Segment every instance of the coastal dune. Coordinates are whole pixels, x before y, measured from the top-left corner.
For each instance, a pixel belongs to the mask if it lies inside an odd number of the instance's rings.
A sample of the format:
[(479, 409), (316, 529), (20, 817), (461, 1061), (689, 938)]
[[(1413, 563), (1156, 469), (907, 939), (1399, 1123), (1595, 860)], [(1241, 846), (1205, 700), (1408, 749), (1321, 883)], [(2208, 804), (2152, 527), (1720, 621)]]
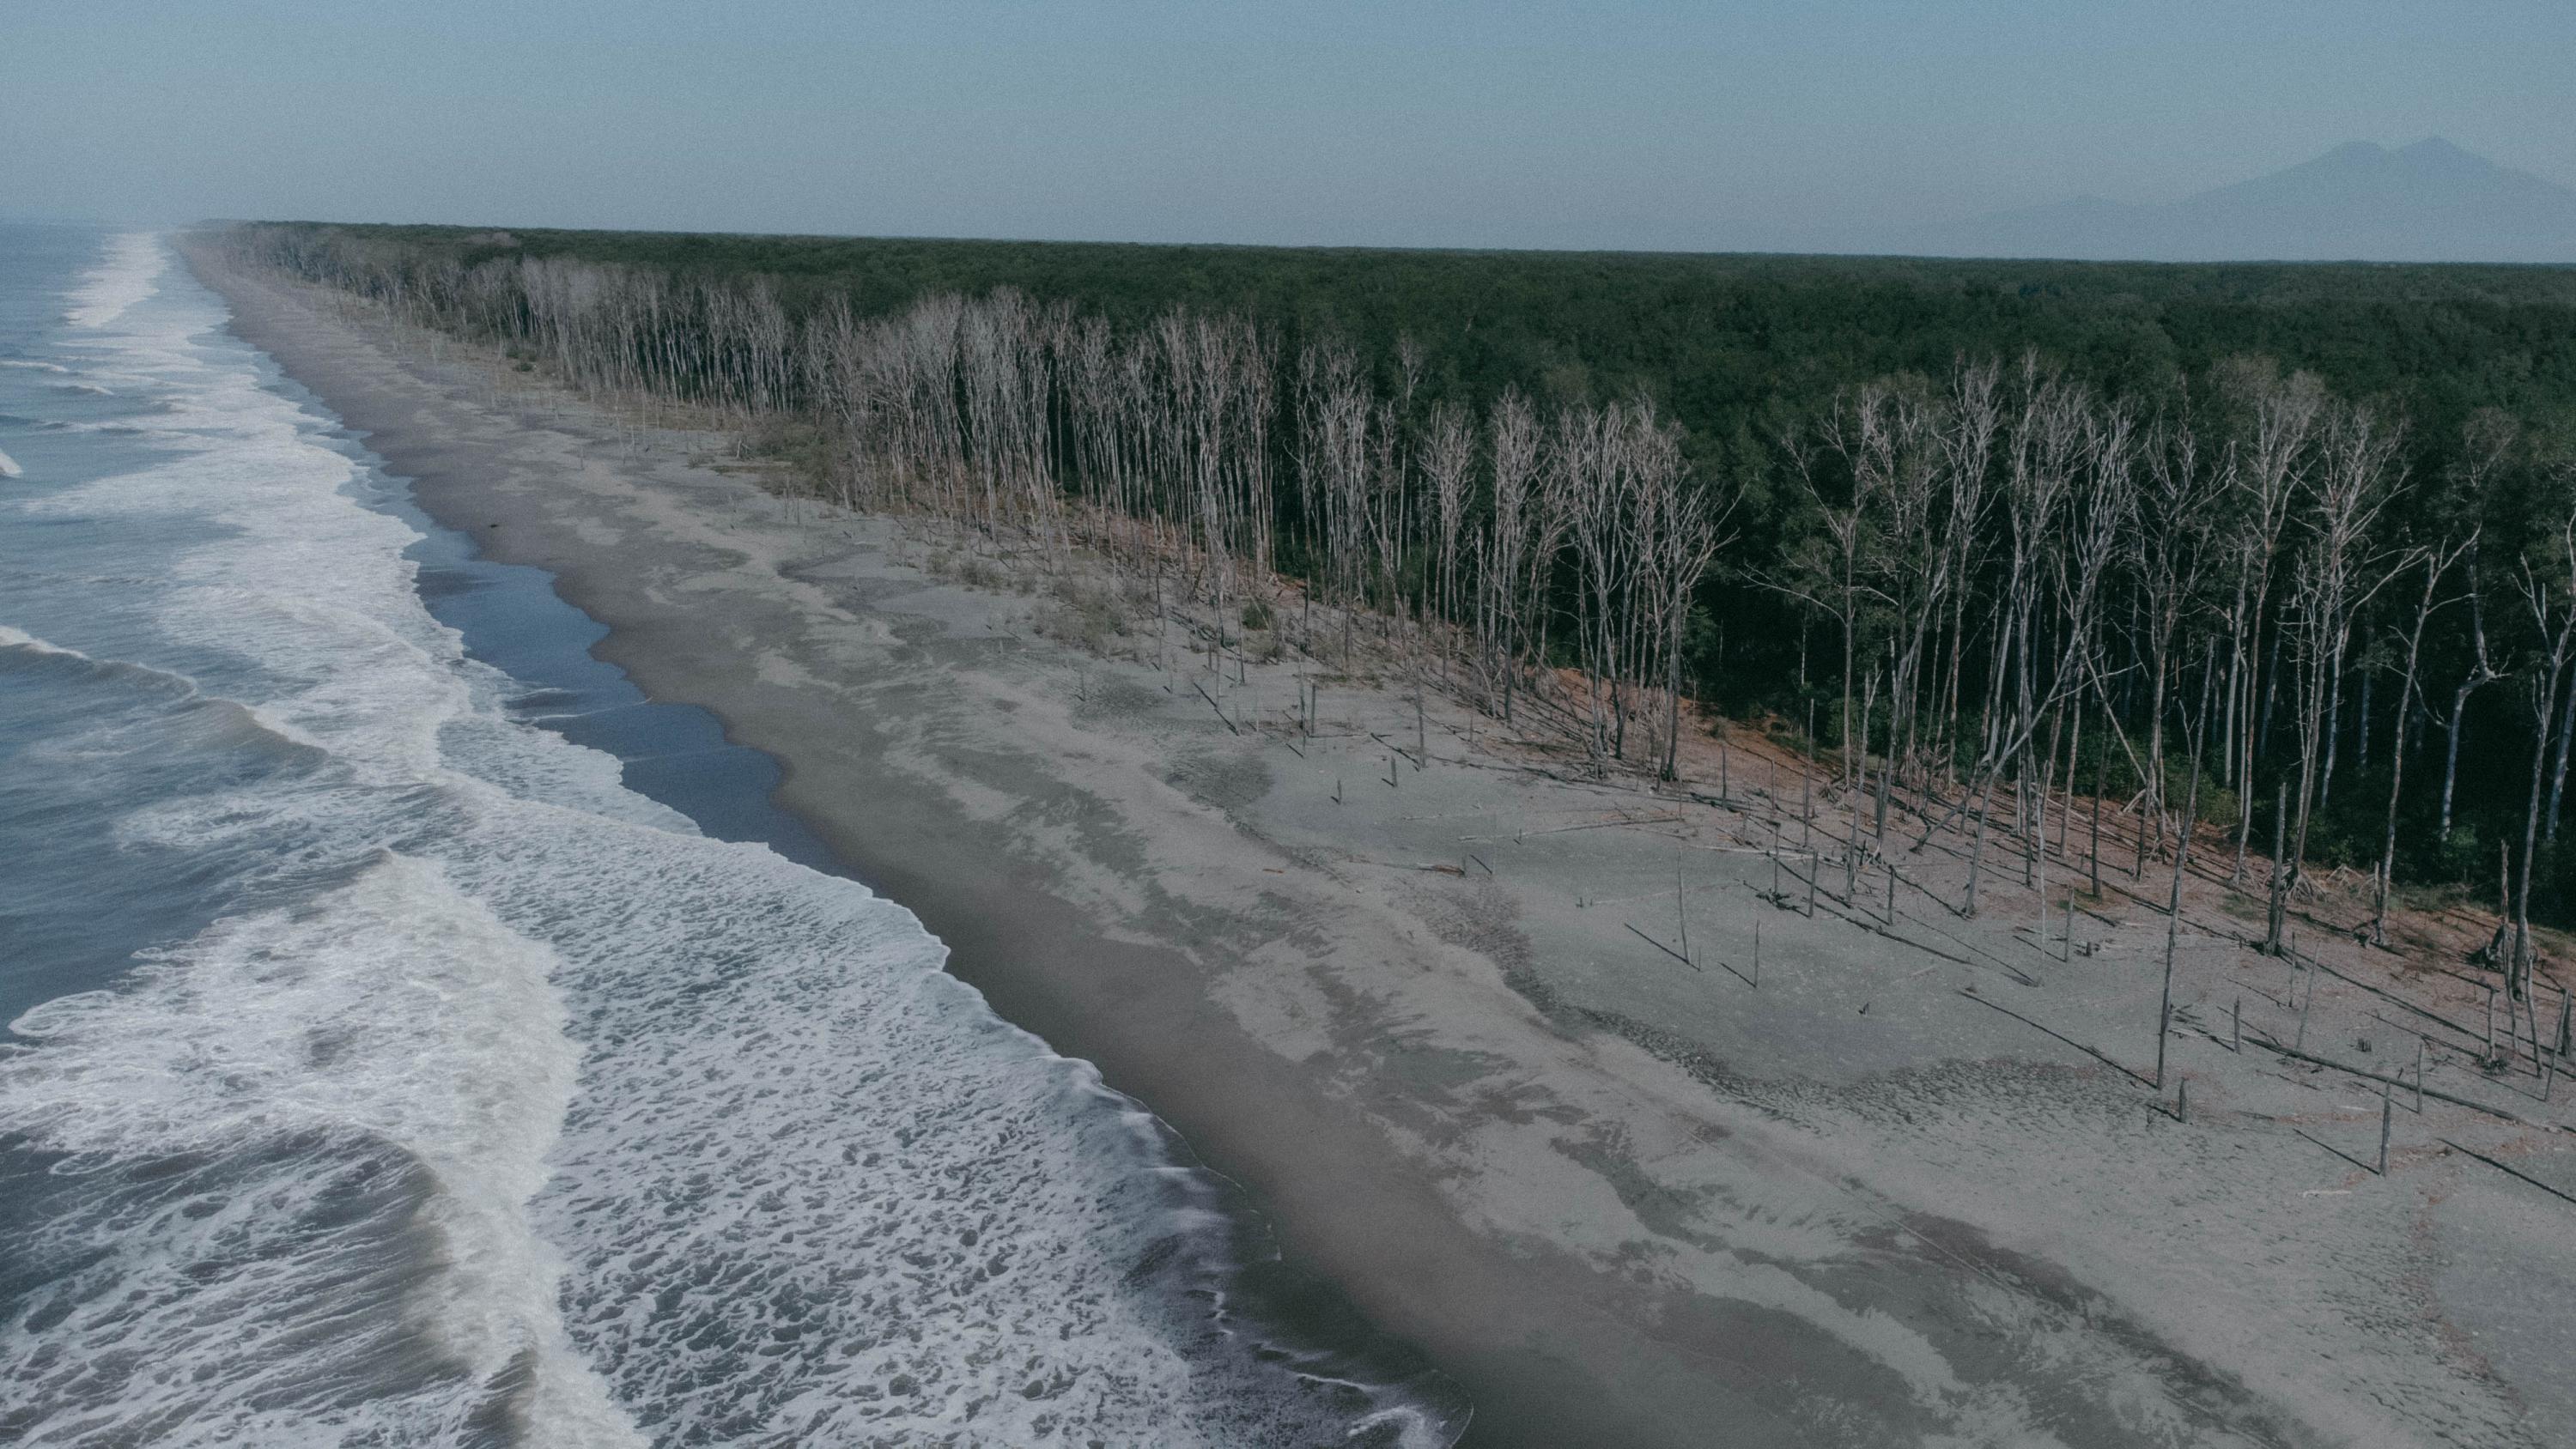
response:
[(598, 650), (656, 698), (703, 705), (785, 768), (779, 796), (864, 880), (917, 913), (997, 1010), (1149, 1106), (1260, 1209), (1291, 1260), (1320, 1274), (1375, 1324), (1418, 1345), (1477, 1405), (1470, 1444), (2547, 1444), (2576, 1438), (2573, 1208), (2448, 1144), (2569, 1184), (2564, 1109), (2438, 1060), (2427, 1110), (2401, 1122), (2387, 1172), (2371, 1168), (2385, 1110), (2374, 1090), (2245, 1039), (2295, 1038), (2340, 1062), (2375, 1034), (2383, 1067), (2416, 1049), (2368, 992), (2393, 968), (2334, 955), (2304, 977), (2234, 945), (2222, 888), (2191, 883), (2170, 1050), (2190, 1101), (2150, 1087), (2166, 926), (2156, 862), (2122, 862), (2100, 908), (2056, 924), (2008, 901), (1969, 921), (1936, 908), (1957, 870), (1936, 841), (1885, 907), (1840, 877), (1830, 782), (1759, 740), (1734, 740), (1719, 782), (1702, 748), (1679, 790), (1579, 777), (1460, 706), (1296, 655), (1214, 670), (1104, 654), (1065, 639), (1067, 602), (1048, 580), (964, 565), (958, 539), (767, 493), (713, 435), (650, 430), (345, 304), (197, 260), (237, 326), (414, 482), (420, 506), (500, 559), (550, 569), (563, 596), (610, 628)]

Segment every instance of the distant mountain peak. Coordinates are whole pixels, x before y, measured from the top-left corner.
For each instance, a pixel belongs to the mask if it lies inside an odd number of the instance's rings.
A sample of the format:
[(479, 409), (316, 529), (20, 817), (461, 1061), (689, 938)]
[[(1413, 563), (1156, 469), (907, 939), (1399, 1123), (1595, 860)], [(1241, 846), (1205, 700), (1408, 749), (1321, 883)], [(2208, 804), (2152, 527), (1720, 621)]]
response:
[(2436, 136), (2423, 139), (2392, 154), (2416, 169), (2463, 175), (2482, 175), (2503, 170), (2493, 162), (2462, 149), (2443, 138)]
[(2214, 188), (2166, 205), (2123, 205), (2089, 195), (2054, 204), (1998, 213), (1922, 233), (1908, 249), (1930, 254), (2141, 260), (2319, 260), (2576, 262), (2576, 191), (2475, 155), (2436, 135), (2393, 150), (2371, 141), (2350, 141), (2312, 159), (2260, 177)]

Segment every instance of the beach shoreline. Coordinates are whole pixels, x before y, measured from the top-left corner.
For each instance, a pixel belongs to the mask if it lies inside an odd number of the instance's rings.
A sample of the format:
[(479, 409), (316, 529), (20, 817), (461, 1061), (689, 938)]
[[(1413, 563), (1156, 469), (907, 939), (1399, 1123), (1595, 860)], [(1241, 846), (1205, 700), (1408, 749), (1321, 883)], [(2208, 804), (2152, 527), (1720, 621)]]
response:
[[(779, 733), (742, 730), (722, 694), (671, 654), (631, 594), (559, 553), (541, 518), (524, 501), (475, 481), (489, 450), (430, 437), (364, 353), (284, 295), (245, 290), (242, 280), (198, 264), (197, 273), (235, 305), (235, 327), (342, 417), (393, 472), (412, 481), (415, 505), (490, 561), (543, 570), (566, 603), (592, 618), (624, 616), (590, 652), (641, 686), (651, 701), (700, 708), (723, 724), (726, 744), (758, 749), (780, 763), (776, 803), (826, 844), (845, 873), (911, 910), (949, 948), (948, 969), (984, 995), (998, 1015), (1063, 1051), (1099, 1065), (1108, 1085), (1145, 1103), (1178, 1134), (1185, 1154), (1245, 1192), (1259, 1230), (1286, 1250), (1287, 1275), (1260, 1275), (1271, 1290), (1293, 1299), (1267, 1309), (1319, 1339), (1366, 1340), (1390, 1331), (1385, 1315), (1364, 1327), (1342, 1322), (1349, 1294), (1329, 1290), (1316, 1302), (1317, 1279), (1339, 1284), (1279, 1221), (1283, 1199), (1326, 1215), (1323, 1200), (1373, 1199), (1378, 1223), (1408, 1225), (1416, 1241), (1437, 1233), (1441, 1210), (1370, 1182), (1368, 1157), (1351, 1148), (1350, 1127), (1311, 1112), (1262, 1110), (1259, 1079), (1243, 1079), (1222, 1094), (1202, 1091), (1230, 1049), (1217, 1024), (1151, 986), (1154, 973), (1188, 969), (1158, 958), (1149, 943), (1108, 939), (1083, 915), (1048, 896), (1043, 872), (993, 870), (995, 859), (902, 824), (951, 810), (898, 776), (868, 776), (868, 810), (839, 808), (852, 786), (849, 770), (798, 770), (800, 750), (777, 748)], [(1317, 1147), (1290, 1190), (1275, 1193), (1235, 1155), (1210, 1156), (1207, 1143), (1233, 1142), (1236, 1125)], [(1558, 1417), (1533, 1401), (1515, 1426), (1487, 1413), (1468, 1443), (1499, 1445), (1580, 1443), (1600, 1426)], [(1034, 957), (1090, 972), (1091, 990), (1067, 990), (1062, 975), (1022, 965)], [(1454, 1263), (1434, 1251), (1435, 1271), (1456, 1275), (1491, 1268)], [(1480, 1407), (1512, 1396), (1497, 1384), (1476, 1399)], [(1197, 1042), (1185, 1061), (1171, 1061), (1173, 1043)], [(1420, 1373), (1398, 1345), (1392, 1368)], [(793, 733), (807, 718), (793, 714), (775, 726)], [(1412, 1274), (1387, 1260), (1388, 1277), (1401, 1282)]]
[[(1409, 697), (1336, 681), (1323, 744), (1266, 733), (1291, 691), (1276, 662), (1215, 693), (1038, 637), (1048, 600), (941, 578), (926, 546), (889, 521), (786, 510), (698, 439), (649, 439), (568, 398), (501, 391), (471, 356), (423, 358), (390, 325), (199, 262), (241, 332), (357, 429), (432, 515), (498, 559), (550, 570), (561, 596), (611, 630), (596, 650), (656, 699), (701, 705), (785, 770), (776, 796), (867, 883), (915, 912), (995, 1009), (1156, 1111), (1273, 1223), (1284, 1246), (1384, 1329), (1424, 1348), (1478, 1405), (1470, 1444), (2429, 1442), (2437, 1422), (2538, 1444), (2576, 1422), (2536, 1369), (2576, 1360), (2485, 1280), (2441, 1277), (2463, 1241), (2527, 1241), (2523, 1202), (2450, 1163), (2355, 1187), (2341, 1164), (2280, 1161), (2224, 1115), (2271, 1109), (2241, 1055), (2185, 1054), (2210, 1132), (2186, 1137), (2119, 1072), (1957, 997), (1982, 989), (2021, 942), (1997, 919), (1917, 960), (1836, 923), (1760, 901), (1762, 851), (1585, 823), (1741, 829), (1746, 812), (1597, 784), (1479, 766), (1471, 719), (1444, 704), (1428, 770), (1368, 740), (1417, 727)], [(2135, 1013), (2137, 982), (2080, 979), (2071, 956), (2055, 1007), (2013, 999), (2026, 1014)], [(1677, 967), (1632, 944), (1643, 914), (1674, 909), (1700, 948)], [(2277, 1263), (2238, 1283), (2242, 1261), (2302, 1248), (2361, 1260), (2304, 1289)], [(1770, 979), (1743, 992), (1706, 965), (1744, 966), (1750, 930), (1769, 930)], [(2536, 1243), (2510, 1267), (2540, 1282), (2576, 1282), (2566, 1248)], [(2161, 937), (2161, 921), (2113, 910), (2105, 939)], [(1788, 793), (1773, 784), (1763, 805), (1776, 835)], [(1708, 905), (1664, 883), (1690, 869)], [(2135, 1243), (2094, 1239), (2138, 1215)]]

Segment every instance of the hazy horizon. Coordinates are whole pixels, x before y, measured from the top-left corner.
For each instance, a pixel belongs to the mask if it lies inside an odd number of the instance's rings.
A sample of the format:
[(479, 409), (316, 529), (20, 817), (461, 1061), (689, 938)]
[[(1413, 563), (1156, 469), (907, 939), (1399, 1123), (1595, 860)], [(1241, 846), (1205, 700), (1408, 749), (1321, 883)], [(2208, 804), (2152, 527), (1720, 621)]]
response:
[(161, 223), (232, 217), (758, 232), (1414, 247), (1829, 251), (1879, 249), (1912, 228), (2089, 196), (2148, 205), (2268, 174), (2359, 139), (2397, 147), (2432, 135), (2560, 186), (2576, 185), (2576, 116), (2563, 63), (2576, 27), (2562, 8), (2517, 0), (2464, 19), (2381, 2), (2250, 16), (2210, 3), (2064, 13), (2028, 0), (1960, 5), (1935, 16), (1852, 0), (1772, 16), (1676, 5), (1415, 7), (1399, 15), (1342, 3), (1215, 13), (1176, 5), (958, 6), (933, 15), (762, 0), (715, 15), (661, 1), (516, 5), (470, 0), (425, 16), (257, 0), (214, 20), (172, 3), (17, 18), (0, 69), (0, 214)]

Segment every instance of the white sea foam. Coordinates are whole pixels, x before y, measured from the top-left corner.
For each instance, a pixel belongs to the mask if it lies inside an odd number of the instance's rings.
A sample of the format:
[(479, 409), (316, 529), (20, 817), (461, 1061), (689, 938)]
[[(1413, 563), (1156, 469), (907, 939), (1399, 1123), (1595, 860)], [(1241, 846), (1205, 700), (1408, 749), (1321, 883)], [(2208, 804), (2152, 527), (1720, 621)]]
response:
[(166, 248), (151, 233), (130, 233), (113, 239), (101, 264), (87, 275), (83, 285), (75, 292), (66, 320), (81, 328), (102, 328), (157, 291), (156, 282), (170, 262)]
[(0, 359), (0, 368), (7, 368), (42, 371), (57, 374), (69, 374), (71, 369), (61, 364), (38, 360), (14, 359)]
[[(176, 451), (156, 465), (23, 502), (26, 510), (99, 519), (180, 516), (228, 525), (177, 559), (150, 598), (167, 671), (213, 678), (263, 726), (328, 758), (300, 782), (170, 800), (120, 822), (127, 838), (258, 860), (263, 882), (341, 871), (327, 894), (217, 925), (117, 989), (40, 1006), (19, 1023), (35, 1044), (0, 1061), (0, 1120), (93, 1171), (154, 1155), (267, 1149), (286, 1166), (196, 1219), (166, 1211), (122, 1226), (103, 1272), (143, 1295), (131, 1314), (81, 1308), (0, 1357), (51, 1353), (31, 1392), (106, 1400), (115, 1425), (142, 1426), (187, 1403), (209, 1442), (436, 1442), (509, 1376), (528, 1443), (625, 1443), (641, 1421), (658, 1441), (1251, 1443), (1316, 1439), (1335, 1409), (1247, 1355), (1185, 1354), (1171, 1314), (1130, 1278), (1155, 1247), (1209, 1227), (1181, 1202), (1151, 1120), (990, 1011), (941, 968), (944, 949), (902, 908), (756, 846), (716, 842), (621, 785), (616, 760), (506, 718), (510, 681), (473, 661), (419, 603), (406, 525), (364, 503), (377, 483), (236, 355), (195, 345), (210, 320), (164, 298), (98, 325), (98, 345), (185, 402), (146, 424)], [(408, 1165), (436, 1270), (392, 1288), (402, 1311), (337, 1338), (306, 1333), (357, 1286), (395, 1239), (283, 1233), (371, 1151)], [(407, 1389), (293, 1423), (267, 1407), (405, 1352), (408, 1334), (435, 1347)], [(104, 1346), (145, 1348), (154, 1372), (105, 1388), (73, 1366)], [(122, 240), (105, 273), (152, 275)]]
[(35, 418), (16, 415), (0, 415), (0, 426), (50, 432), (88, 433), (119, 435), (138, 435), (143, 431), (128, 423), (79, 421), (48, 418)]
[[(54, 999), (11, 1023), (33, 1046), (0, 1055), (0, 1127), (68, 1158), (56, 1172), (96, 1174), (120, 1164), (226, 1152), (271, 1162), (246, 1195), (192, 1199), (116, 1249), (120, 1292), (83, 1300), (49, 1330), (53, 1354), (16, 1324), (0, 1358), (40, 1366), (12, 1392), (63, 1412), (41, 1418), (25, 1443), (98, 1443), (184, 1416), (196, 1442), (343, 1443), (372, 1432), (421, 1443), (455, 1431), (480, 1403), (485, 1385), (525, 1356), (535, 1361), (533, 1412), (564, 1445), (626, 1446), (642, 1443), (568, 1345), (553, 1298), (560, 1262), (529, 1230), (523, 1206), (546, 1178), (544, 1159), (571, 1091), (575, 1060), (545, 954), (451, 887), (436, 866), (388, 855), (347, 887), (297, 908), (222, 923), (159, 958), (119, 989)], [(275, 1230), (283, 1208), (313, 1205), (334, 1163), (391, 1147), (426, 1169), (417, 1223), (434, 1234), (441, 1267), (393, 1320), (330, 1326), (353, 1307), (311, 1290), (347, 1273), (362, 1248), (333, 1235), (299, 1241)], [(440, 1367), (409, 1388), (344, 1409), (329, 1403), (332, 1382), (412, 1345), (430, 1348)], [(123, 1355), (148, 1363), (104, 1417), (74, 1410), (101, 1360)]]
[(16, 478), (23, 475), (23, 469), (17, 462), (4, 452), (0, 452), (0, 477)]
[(77, 650), (64, 648), (11, 626), (0, 625), (0, 647), (21, 649), (40, 654), (82, 659), (90, 657)]

